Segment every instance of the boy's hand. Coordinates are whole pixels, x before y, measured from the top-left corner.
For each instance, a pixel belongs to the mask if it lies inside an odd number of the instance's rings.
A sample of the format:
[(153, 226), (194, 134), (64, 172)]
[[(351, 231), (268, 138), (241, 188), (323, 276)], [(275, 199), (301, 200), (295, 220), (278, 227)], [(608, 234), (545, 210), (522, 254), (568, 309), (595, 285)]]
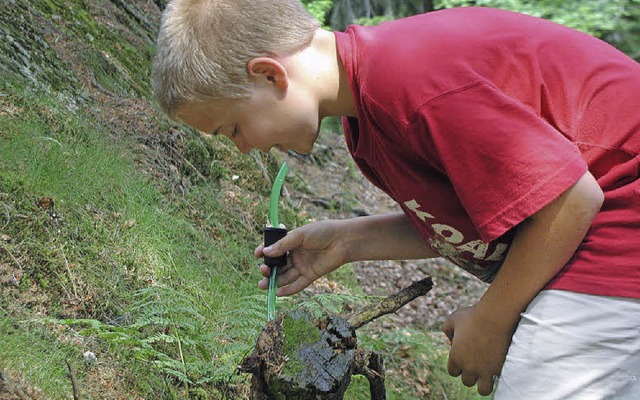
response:
[(492, 393), (494, 381), (494, 376), (498, 376), (502, 368), (514, 329), (512, 321), (503, 321), (495, 317), (489, 312), (483, 311), (481, 303), (471, 307), (462, 309), (451, 314), (443, 326), (443, 330), (451, 342), (451, 348), (449, 356), (448, 367), (449, 374), (455, 377), (460, 376), (464, 385), (470, 387), (477, 383), (478, 393), (485, 396)]
[[(316, 279), (336, 269), (348, 261), (347, 253), (343, 245), (344, 241), (338, 240), (342, 230), (341, 221), (328, 220), (309, 224), (293, 230), (273, 245), (266, 248), (262, 245), (258, 246), (254, 253), (255, 257), (260, 258), (264, 256), (276, 257), (289, 252), (287, 266), (278, 270), (278, 285), (277, 296), (283, 296), (292, 295), (299, 292), (308, 286)], [(261, 264), (260, 271), (266, 278), (259, 281), (259, 287), (264, 290), (268, 288), (268, 278), (270, 274), (270, 267)]]
[[(277, 296), (285, 296), (295, 294), (307, 287), (315, 280), (349, 262), (366, 260), (409, 259), (427, 258), (436, 256), (426, 244), (403, 213), (393, 213), (384, 215), (361, 217), (344, 220), (328, 220), (312, 223), (291, 231), (282, 239), (267, 248), (262, 245), (257, 247), (253, 255), (258, 258), (265, 256), (276, 257), (289, 252), (287, 266), (279, 270)], [(270, 273), (270, 268), (263, 264), (259, 269), (266, 278)], [(259, 288), (268, 289), (268, 279), (264, 279), (259, 282)]]
[(501, 268), (490, 286), (476, 305), (452, 314), (443, 328), (452, 343), (449, 359), (449, 373), (454, 376), (462, 375), (462, 382), (469, 387), (477, 382), (479, 394), (488, 395), (492, 391), (493, 377), (499, 374), (521, 313), (531, 301), (570, 259), (578, 247), (603, 203), (604, 196), (594, 177), (587, 171), (574, 185), (519, 225), (509, 251)]

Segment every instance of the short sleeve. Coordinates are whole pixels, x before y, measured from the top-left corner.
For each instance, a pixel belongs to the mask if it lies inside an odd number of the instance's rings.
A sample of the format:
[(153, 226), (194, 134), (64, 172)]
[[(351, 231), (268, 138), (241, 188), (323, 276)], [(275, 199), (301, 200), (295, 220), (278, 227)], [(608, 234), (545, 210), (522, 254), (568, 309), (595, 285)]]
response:
[(428, 158), (437, 158), (429, 161), (440, 167), (450, 180), (458, 197), (484, 241), (493, 241), (555, 199), (574, 184), (587, 170), (587, 166), (575, 144), (529, 107), (499, 91), (491, 85), (481, 82), (457, 91), (442, 95), (427, 102), (417, 111), (408, 125), (407, 138)]

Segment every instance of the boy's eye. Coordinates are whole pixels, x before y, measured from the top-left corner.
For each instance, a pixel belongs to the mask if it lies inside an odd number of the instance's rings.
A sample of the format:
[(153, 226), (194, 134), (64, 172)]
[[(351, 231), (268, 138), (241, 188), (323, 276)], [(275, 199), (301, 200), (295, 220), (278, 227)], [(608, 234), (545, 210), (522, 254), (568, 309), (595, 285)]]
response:
[(239, 134), (237, 127), (238, 126), (234, 126), (233, 131), (232, 129), (231, 137), (234, 138)]

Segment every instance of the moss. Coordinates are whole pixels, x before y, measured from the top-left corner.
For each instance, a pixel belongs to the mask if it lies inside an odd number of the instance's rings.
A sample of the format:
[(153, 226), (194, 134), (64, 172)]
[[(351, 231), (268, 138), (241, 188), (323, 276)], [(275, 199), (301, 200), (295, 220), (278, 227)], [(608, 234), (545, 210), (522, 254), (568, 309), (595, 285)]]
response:
[(320, 331), (312, 320), (310, 314), (298, 312), (297, 313), (287, 314), (284, 319), (283, 324), (283, 334), (284, 338), (283, 347), (283, 353), (288, 359), (285, 368), (286, 373), (291, 376), (295, 375), (304, 369), (303, 364), (298, 355), (298, 352), (302, 345), (319, 342), (322, 338)]
[(220, 178), (220, 170), (215, 168), (215, 157), (214, 150), (211, 145), (200, 137), (195, 135), (186, 138), (184, 152), (183, 150), (184, 156), (188, 162), (192, 165), (188, 166), (181, 164), (182, 170), (181, 172), (187, 176), (191, 176), (198, 173), (205, 177), (209, 177), (213, 175), (213, 178)]
[(10, 3), (0, 8), (0, 50), (0, 68), (12, 75), (22, 76), (30, 82), (47, 91), (67, 91), (74, 88), (74, 80), (67, 67), (50, 46), (41, 33), (41, 27), (37, 27), (41, 21), (37, 21), (37, 15), (22, 8), (27, 6), (20, 6)]
[[(76, 76), (88, 72), (101, 87), (119, 95), (130, 95), (149, 98), (152, 94), (149, 80), (154, 38), (156, 34), (157, 24), (147, 19), (146, 14), (131, 4), (124, 2), (96, 1), (88, 5), (80, 0), (34, 0), (26, 4), (20, 2), (10, 3), (0, 9), (0, 69), (25, 78), (47, 91), (64, 92), (78, 96), (87, 77)], [(57, 52), (66, 50), (57, 48), (64, 42), (73, 43), (75, 56), (70, 60), (63, 60)], [(84, 69), (75, 64), (89, 67)]]
[(299, 349), (300, 345), (307, 343), (312, 343), (321, 340), (321, 335), (317, 326), (311, 321), (309, 315), (291, 314), (286, 316), (283, 322), (283, 327), (284, 341), (283, 350), (286, 355), (291, 356)]

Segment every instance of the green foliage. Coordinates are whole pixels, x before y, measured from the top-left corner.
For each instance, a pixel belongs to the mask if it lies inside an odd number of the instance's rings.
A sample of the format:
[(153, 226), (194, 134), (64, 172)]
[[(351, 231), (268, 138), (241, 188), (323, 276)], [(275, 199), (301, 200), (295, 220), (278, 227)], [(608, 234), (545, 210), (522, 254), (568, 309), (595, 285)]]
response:
[(568, 0), (403, 0), (334, 0), (331, 10), (331, 25), (333, 29), (341, 30), (351, 23), (366, 25), (376, 25), (382, 22), (438, 9), (466, 6), (478, 6), (498, 8), (520, 12), (554, 21), (604, 39), (636, 59), (640, 58), (640, 0)]
[(613, 32), (620, 26), (622, 19), (629, 11), (632, 4), (635, 0), (573, 0), (567, 1), (551, 0), (440, 0), (436, 4), (442, 8), (447, 8), (461, 6), (481, 6), (505, 9), (519, 12), (551, 20), (600, 37), (607, 33)]
[(147, 385), (156, 386), (163, 380), (176, 387), (182, 387), (190, 399), (205, 395), (207, 399), (219, 393), (216, 386), (221, 382), (231, 384), (239, 379), (235, 374), (235, 367), (250, 348), (249, 344), (258, 335), (258, 329), (264, 322), (263, 302), (253, 296), (240, 299), (232, 310), (233, 324), (227, 325), (221, 324), (225, 317), (212, 318), (210, 308), (183, 292), (168, 287), (154, 286), (134, 292), (132, 305), (123, 313), (118, 324), (111, 324), (93, 319), (40, 319), (32, 322), (46, 326), (65, 326), (85, 337), (100, 341), (121, 360), (129, 363), (130, 367), (142, 373), (140, 380), (147, 380)]
[(312, 15), (326, 27), (327, 27), (327, 15), (333, 4), (333, 0), (300, 0), (303, 5), (309, 12)]
[(385, 21), (426, 12), (432, 9), (432, 0), (361, 0), (357, 1), (347, 0), (335, 0), (331, 14), (331, 24), (334, 29), (342, 30), (352, 23), (357, 23), (363, 25), (376, 25)]
[(605, 35), (604, 39), (611, 43), (640, 63), (640, 0), (629, 0), (624, 6), (625, 11), (623, 17), (620, 21), (619, 25), (613, 30)]
[[(114, 325), (90, 319), (50, 320), (46, 322), (72, 326), (82, 335), (100, 338), (115, 351), (121, 353), (124, 359), (131, 359), (143, 366), (152, 366), (159, 376), (166, 376), (188, 389), (194, 387), (211, 390), (211, 384), (231, 375), (227, 365), (217, 365), (210, 361), (219, 358), (222, 345), (220, 338), (223, 334), (207, 324), (207, 320), (195, 299), (183, 293), (167, 287), (156, 286), (140, 290), (134, 294), (135, 302), (125, 315), (132, 320), (130, 324)], [(246, 351), (246, 346), (241, 349)]]
[(356, 24), (364, 26), (375, 26), (387, 21), (393, 20), (394, 18), (390, 16), (375, 16), (370, 18), (364, 17), (358, 18), (355, 22)]
[(324, 293), (326, 294), (317, 294), (309, 297), (303, 300), (297, 299), (295, 300), (287, 298), (281, 300), (284, 310), (298, 310), (306, 312), (316, 320), (328, 315), (336, 315), (345, 314), (366, 304), (375, 297), (356, 294)]
[(5, 2), (0, 9), (0, 71), (2, 71), (3, 77), (11, 73), (20, 74), (33, 83), (38, 85), (44, 90), (63, 90), (74, 85), (69, 72), (62, 61), (51, 47), (39, 34), (36, 27), (37, 22), (33, 14), (23, 12), (18, 6)]
[[(80, 65), (88, 67), (95, 82), (104, 89), (121, 95), (150, 96), (151, 91), (149, 81), (150, 65), (153, 49), (151, 45), (155, 38), (155, 27), (147, 14), (126, 2), (92, 2), (88, 5), (82, 0), (67, 1), (59, 0), (35, 0), (31, 1), (6, 2), (0, 9), (0, 32), (7, 40), (0, 41), (2, 67), (27, 77), (34, 83), (46, 90), (62, 91), (81, 99), (84, 92), (82, 85), (72, 73), (79, 72)], [(78, 48), (68, 48), (68, 59), (62, 59), (46, 40), (43, 33), (49, 30), (58, 35), (59, 46), (63, 46), (65, 42), (73, 41)], [(104, 24), (104, 14), (116, 13), (118, 24)], [(17, 49), (22, 56), (3, 59), (7, 55), (14, 55)]]
[[(136, 242), (144, 235), (136, 225), (154, 220), (146, 206), (158, 200), (157, 193), (132, 172), (125, 152), (113, 154), (102, 135), (85, 124), (81, 115), (76, 116), (54, 101), (37, 98), (23, 86), (23, 97), (7, 96), (3, 99), (15, 109), (13, 117), (0, 119), (0, 131), (5, 132), (0, 149), (0, 192), (5, 192), (11, 202), (5, 203), (12, 217), (4, 230), (13, 239), (5, 246), (20, 262), (22, 277), (21, 286), (26, 290), (33, 284), (57, 294), (51, 301), (50, 310), (53, 314), (71, 312), (69, 307), (73, 302), (75, 312), (104, 316), (111, 314), (121, 301), (117, 288), (127, 291), (134, 284), (140, 271), (137, 267), (151, 257), (155, 258), (159, 249), (140, 242), (135, 249), (121, 246), (128, 241)], [(51, 198), (55, 205), (50, 208), (37, 207), (40, 198)], [(88, 297), (97, 301), (89, 303), (84, 302)], [(103, 173), (105, 180), (96, 180)]]

